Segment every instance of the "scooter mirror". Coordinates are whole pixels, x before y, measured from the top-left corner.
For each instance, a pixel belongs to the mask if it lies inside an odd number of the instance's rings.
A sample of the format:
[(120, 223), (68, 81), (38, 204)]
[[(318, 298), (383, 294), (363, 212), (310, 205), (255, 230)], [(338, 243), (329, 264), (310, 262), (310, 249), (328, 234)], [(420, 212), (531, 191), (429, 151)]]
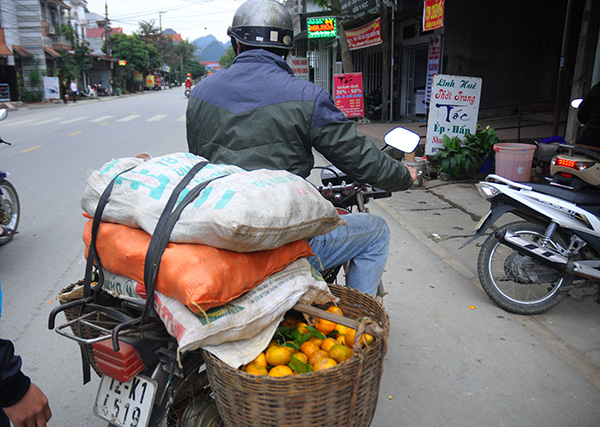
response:
[(0, 112), (0, 120), (4, 120), (7, 116), (7, 114), (8, 114), (6, 109), (1, 109)]
[(419, 143), (421, 138), (418, 134), (405, 128), (400, 127), (396, 127), (389, 132), (384, 136), (384, 141), (386, 145), (390, 146), (406, 153), (411, 153), (415, 150)]
[(578, 109), (583, 100), (584, 99), (578, 98), (580, 99), (575, 99), (571, 101), (571, 105), (573, 108)]

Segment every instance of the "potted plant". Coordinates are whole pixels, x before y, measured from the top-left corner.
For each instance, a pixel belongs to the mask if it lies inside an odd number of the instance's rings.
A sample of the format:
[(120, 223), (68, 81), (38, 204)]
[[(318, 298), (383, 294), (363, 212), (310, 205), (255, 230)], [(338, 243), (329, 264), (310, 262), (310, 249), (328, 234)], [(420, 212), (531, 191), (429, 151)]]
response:
[(464, 144), (470, 146), (480, 156), (482, 163), (476, 172), (483, 173), (490, 173), (494, 158), (493, 145), (500, 142), (497, 132), (488, 125), (485, 129), (479, 130), (480, 126), (478, 124), (478, 129), (475, 134), (469, 134), (465, 135)]

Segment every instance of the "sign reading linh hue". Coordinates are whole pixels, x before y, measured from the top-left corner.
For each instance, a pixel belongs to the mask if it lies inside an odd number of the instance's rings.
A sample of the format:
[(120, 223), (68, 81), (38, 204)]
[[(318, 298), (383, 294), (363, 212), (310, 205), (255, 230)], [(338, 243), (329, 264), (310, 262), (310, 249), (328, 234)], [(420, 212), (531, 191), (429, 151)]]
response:
[(364, 117), (363, 97), (362, 78), (362, 73), (349, 73), (347, 74), (340, 74), (334, 75), (334, 96), (336, 107), (342, 111), (347, 117)]
[(379, 18), (361, 27), (351, 30), (345, 31), (350, 51), (351, 50), (358, 49), (367, 47), (377, 45), (382, 43), (381, 34), (381, 22)]
[(452, 137), (457, 136), (462, 139), (466, 133), (474, 133), (476, 129), (481, 93), (482, 78), (438, 74), (433, 76), (430, 109), (428, 120), (426, 154), (435, 154), (443, 144), (443, 134)]
[(335, 17), (317, 17), (315, 18), (307, 18), (308, 38), (336, 37), (337, 35), (336, 21)]
[(428, 31), (443, 27), (444, 6), (445, 0), (425, 0), (424, 4), (423, 21), (423, 31)]

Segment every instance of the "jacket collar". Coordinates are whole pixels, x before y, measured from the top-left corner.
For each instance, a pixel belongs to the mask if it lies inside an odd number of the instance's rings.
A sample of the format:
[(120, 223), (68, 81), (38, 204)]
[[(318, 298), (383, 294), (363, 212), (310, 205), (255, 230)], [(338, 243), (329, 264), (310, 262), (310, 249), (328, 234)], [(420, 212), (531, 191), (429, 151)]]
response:
[(261, 63), (274, 64), (281, 68), (287, 72), (293, 75), (293, 71), (292, 70), (286, 61), (279, 56), (263, 49), (251, 49), (240, 54), (234, 59), (234, 64), (239, 63)]

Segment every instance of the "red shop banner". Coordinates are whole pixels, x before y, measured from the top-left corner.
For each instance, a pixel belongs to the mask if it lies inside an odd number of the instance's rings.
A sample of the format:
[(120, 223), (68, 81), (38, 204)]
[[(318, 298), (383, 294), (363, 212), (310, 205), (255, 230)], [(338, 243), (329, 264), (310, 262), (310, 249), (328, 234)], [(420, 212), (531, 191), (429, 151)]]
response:
[(382, 43), (381, 34), (381, 22), (379, 18), (361, 27), (351, 30), (345, 31), (350, 51), (351, 50), (363, 48), (380, 44)]
[(428, 31), (440, 28), (443, 26), (444, 6), (445, 0), (425, 0), (424, 4), (423, 19), (423, 31)]
[(338, 74), (334, 75), (334, 98), (336, 107), (342, 111), (347, 117), (364, 117), (362, 77), (362, 73), (348, 73), (346, 74)]

